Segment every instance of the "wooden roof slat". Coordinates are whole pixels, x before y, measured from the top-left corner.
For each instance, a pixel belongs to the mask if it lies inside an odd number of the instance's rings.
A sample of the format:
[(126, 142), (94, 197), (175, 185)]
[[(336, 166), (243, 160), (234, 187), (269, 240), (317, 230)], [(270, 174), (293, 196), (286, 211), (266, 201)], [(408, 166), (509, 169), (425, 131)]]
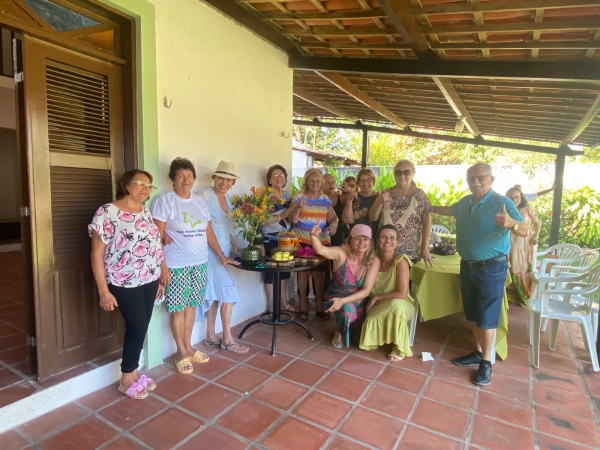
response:
[(464, 42), (456, 43), (450, 42), (436, 43), (432, 43), (431, 46), (434, 50), (440, 49), (449, 50), (470, 50), (493, 49), (583, 49), (596, 49), (600, 48), (600, 41), (541, 41), (536, 41), (484, 42)]
[(565, 146), (573, 142), (586, 128), (598, 114), (600, 110), (600, 93), (594, 102), (581, 120), (564, 138), (561, 142), (560, 146)]
[(359, 119), (352, 115), (347, 113), (341, 109), (322, 99), (298, 87), (294, 87), (293, 92), (294, 95), (299, 97), (308, 102), (311, 103), (336, 115), (347, 120), (354, 122), (358, 121)]
[(299, 36), (334, 36), (332, 37), (341, 36), (383, 36), (399, 34), (395, 28), (386, 28), (382, 29), (376, 26), (346, 29), (335, 28), (330, 26), (318, 27), (308, 27), (302, 30), (296, 30), (284, 29), (283, 33), (286, 35)]
[(393, 123), (402, 128), (407, 128), (408, 124), (403, 120), (390, 111), (378, 102), (373, 99), (368, 95), (355, 86), (348, 80), (337, 73), (327, 72), (316, 72), (321, 76), (326, 79), (346, 93), (389, 120)]
[(533, 10), (539, 8), (549, 9), (562, 8), (589, 7), (600, 6), (600, 0), (545, 0), (541, 1), (535, 0), (517, 1), (512, 2), (504, 1), (486, 2), (482, 4), (469, 4), (465, 3), (433, 5), (419, 8), (410, 8), (411, 14), (416, 15), (426, 14), (427, 15), (452, 14), (470, 13), (481, 12), (500, 12), (526, 10)]
[(424, 30), (424, 32), (448, 35), (449, 34), (464, 34), (484, 32), (523, 32), (546, 31), (571, 30), (594, 30), (600, 28), (600, 21), (588, 19), (586, 20), (577, 20), (561, 22), (520, 23), (500, 24), (489, 24), (478, 26), (441, 26)]
[(321, 13), (288, 13), (284, 14), (274, 13), (261, 13), (259, 17), (262, 19), (277, 20), (290, 20), (294, 19), (305, 20), (330, 20), (334, 19), (343, 20), (364, 19), (371, 18), (386, 18), (387, 16), (385, 12), (382, 9), (378, 8), (370, 11), (361, 10), (341, 11)]

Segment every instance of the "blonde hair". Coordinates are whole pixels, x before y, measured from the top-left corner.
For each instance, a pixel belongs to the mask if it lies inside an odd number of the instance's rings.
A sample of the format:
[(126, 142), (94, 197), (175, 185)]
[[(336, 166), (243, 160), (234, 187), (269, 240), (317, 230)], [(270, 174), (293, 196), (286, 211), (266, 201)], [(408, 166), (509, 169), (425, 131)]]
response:
[(325, 185), (324, 178), (322, 173), (319, 169), (313, 168), (307, 171), (304, 176), (304, 179), (302, 187), (304, 193), (308, 193), (308, 186), (307, 184), (309, 179), (314, 175), (318, 174), (320, 178), (321, 182), (321, 186), (319, 191), (319, 195), (323, 193), (324, 183)]
[(409, 165), (411, 168), (413, 174), (417, 173), (416, 172), (416, 168), (413, 162), (405, 159), (399, 161), (395, 164), (394, 169), (401, 165)]
[[(361, 262), (366, 267), (370, 267), (370, 266), (375, 255), (374, 253), (375, 251), (374, 239), (370, 238), (370, 248), (365, 254)], [(352, 244), (351, 242), (353, 238), (352, 236), (348, 236), (345, 240), (341, 247), (345, 251), (347, 255), (351, 256), (353, 255)]]

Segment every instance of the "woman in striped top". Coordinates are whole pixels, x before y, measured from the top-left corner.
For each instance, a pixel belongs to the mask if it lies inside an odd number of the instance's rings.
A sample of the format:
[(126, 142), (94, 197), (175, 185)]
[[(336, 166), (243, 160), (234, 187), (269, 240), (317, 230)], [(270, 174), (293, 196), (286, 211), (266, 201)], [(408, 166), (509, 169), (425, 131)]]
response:
[[(331, 205), (331, 200), (323, 192), (324, 182), (322, 173), (317, 169), (311, 169), (305, 173), (303, 191), (297, 194), (292, 202), (299, 205), (291, 215), (290, 221), (293, 225), (292, 230), (297, 234), (302, 246), (309, 246), (311, 242), (311, 229), (320, 222), (321, 232), (318, 237), (322, 245), (329, 246), (331, 241), (330, 236), (336, 233), (338, 224), (338, 219)], [(316, 314), (325, 320), (329, 320), (329, 314), (322, 311), (322, 304), (324, 296), (325, 271), (329, 269), (323, 266), (323, 269), (314, 271), (303, 271), (298, 273), (298, 280), (300, 295), (300, 307), (299, 318), (306, 321), (308, 317), (308, 304), (307, 289), (309, 277), (312, 276), (315, 290), (315, 308)]]

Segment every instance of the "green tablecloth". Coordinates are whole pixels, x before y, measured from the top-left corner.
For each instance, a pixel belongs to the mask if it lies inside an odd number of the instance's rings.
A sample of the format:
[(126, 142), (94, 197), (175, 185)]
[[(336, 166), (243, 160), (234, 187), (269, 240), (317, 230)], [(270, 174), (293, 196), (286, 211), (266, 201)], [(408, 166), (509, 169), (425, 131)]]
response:
[(443, 242), (447, 242), (456, 244), (456, 236), (455, 234), (437, 233), (436, 233), (440, 238)]
[[(432, 267), (426, 266), (421, 261), (410, 270), (410, 279), (417, 285), (416, 296), (419, 302), (421, 314), (425, 321), (439, 318), (453, 314), (463, 312), (459, 275), (460, 269), (460, 256), (457, 254), (449, 256), (433, 255), (435, 265)], [(505, 291), (499, 326), (497, 330), (496, 345), (496, 352), (501, 359), (505, 360), (507, 356), (508, 310), (508, 300)]]

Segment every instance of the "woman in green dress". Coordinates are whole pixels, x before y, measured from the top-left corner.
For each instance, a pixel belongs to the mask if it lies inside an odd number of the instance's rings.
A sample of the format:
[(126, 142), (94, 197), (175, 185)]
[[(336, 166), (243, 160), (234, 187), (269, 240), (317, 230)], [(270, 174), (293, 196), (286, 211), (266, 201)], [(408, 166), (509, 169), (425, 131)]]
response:
[(370, 350), (389, 343), (393, 344), (393, 348), (387, 359), (394, 362), (400, 361), (407, 356), (412, 356), (408, 322), (413, 318), (415, 310), (413, 299), (409, 295), (409, 269), (413, 265), (408, 257), (395, 251), (398, 238), (398, 230), (392, 225), (384, 225), (379, 230), (377, 236), (378, 257), (381, 261), (379, 271), (371, 293), (371, 297), (366, 307), (367, 313), (362, 329), (359, 347), (364, 350)]

